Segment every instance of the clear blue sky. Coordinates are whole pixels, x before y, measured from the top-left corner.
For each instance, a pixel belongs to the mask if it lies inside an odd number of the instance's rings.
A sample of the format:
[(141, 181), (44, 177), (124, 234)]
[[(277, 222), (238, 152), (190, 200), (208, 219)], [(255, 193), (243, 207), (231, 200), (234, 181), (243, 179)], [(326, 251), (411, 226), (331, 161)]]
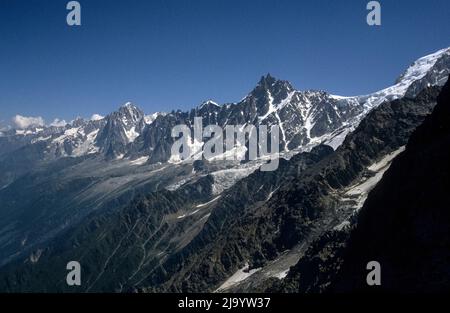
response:
[(130, 0), (126, 1), (102, 0), (80, 0), (82, 8), (82, 27), (69, 27), (66, 23), (66, 0), (0, 0), (0, 120), (10, 120), (13, 115), (41, 116), (50, 121), (57, 117), (69, 120), (77, 116), (89, 117), (94, 113), (107, 114), (126, 101), (133, 101), (147, 113), (191, 108), (204, 100), (211, 98), (221, 103), (238, 101), (252, 89), (262, 75), (268, 72), (278, 78), (289, 80), (298, 89), (321, 89), (340, 95), (364, 94), (388, 86), (416, 58), (450, 45), (450, 0), (382, 0), (382, 27), (369, 27), (366, 23), (366, 0), (351, 0), (347, 1), (325, 0), (284, 1), (280, 0)]

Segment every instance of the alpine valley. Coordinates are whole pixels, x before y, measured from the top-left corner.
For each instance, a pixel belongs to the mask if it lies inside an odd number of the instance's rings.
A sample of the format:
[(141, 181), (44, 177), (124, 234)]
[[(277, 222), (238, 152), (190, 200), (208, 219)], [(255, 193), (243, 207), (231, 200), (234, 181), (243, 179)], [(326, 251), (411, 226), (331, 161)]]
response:
[[(88, 120), (79, 118), (63, 126), (32, 126), (22, 129), (8, 129), (0, 131), (0, 292), (285, 292), (422, 291), (450, 291), (450, 216), (446, 190), (449, 185), (450, 107), (448, 78), (450, 74), (450, 47), (416, 60), (390, 87), (364, 96), (339, 96), (316, 90), (298, 91), (288, 82), (264, 75), (254, 89), (239, 102), (219, 104), (209, 100), (188, 111), (159, 112), (148, 115), (132, 103), (126, 103), (109, 115)], [(249, 161), (197, 160), (194, 155), (184, 162), (170, 152), (175, 140), (170, 134), (174, 125), (185, 124), (193, 130), (194, 117), (201, 117), (204, 125), (278, 126), (280, 130), (280, 161), (277, 171), (260, 171), (265, 158)], [(378, 260), (383, 268), (383, 284), (373, 289), (366, 285), (366, 263)], [(82, 285), (68, 287), (66, 264), (71, 261), (79, 262), (82, 269)], [(246, 154), (247, 146), (235, 145), (234, 152)], [(193, 147), (203, 144), (192, 140)]]

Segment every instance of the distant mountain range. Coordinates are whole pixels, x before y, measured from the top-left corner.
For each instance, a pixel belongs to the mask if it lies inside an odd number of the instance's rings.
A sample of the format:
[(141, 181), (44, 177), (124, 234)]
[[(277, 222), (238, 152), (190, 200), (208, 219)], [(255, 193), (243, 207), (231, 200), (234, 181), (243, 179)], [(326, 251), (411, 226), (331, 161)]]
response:
[[(255, 88), (238, 103), (223, 104), (207, 101), (187, 112), (177, 111), (147, 115), (130, 102), (105, 117), (92, 120), (77, 119), (64, 126), (47, 126), (5, 130), (0, 133), (0, 239), (0, 291), (108, 291), (125, 292), (186, 291), (193, 292), (218, 291), (286, 291), (317, 292), (361, 289), (360, 285), (347, 284), (347, 278), (363, 275), (354, 268), (370, 256), (390, 263), (381, 247), (356, 259), (356, 251), (365, 251), (356, 238), (384, 241), (367, 231), (386, 222), (377, 218), (364, 218), (395, 195), (380, 191), (387, 182), (386, 175), (396, 170), (404, 155), (418, 156), (426, 144), (413, 149), (408, 141), (411, 135), (431, 113), (450, 74), (450, 47), (416, 60), (398, 79), (394, 85), (368, 95), (348, 97), (332, 95), (324, 91), (297, 91), (287, 82), (268, 75), (262, 77)], [(204, 125), (278, 125), (280, 129), (280, 167), (275, 172), (263, 172), (258, 169), (265, 161), (261, 159), (246, 162), (193, 160), (179, 162), (171, 158), (172, 128), (180, 123), (193, 127), (195, 117), (201, 117)], [(73, 260), (79, 261), (83, 268), (83, 284), (79, 288), (65, 285), (66, 263)], [(432, 118), (444, 111), (447, 84)], [(444, 249), (440, 248), (435, 267), (440, 271), (444, 261)], [(433, 160), (438, 164), (445, 162), (439, 149), (435, 147)], [(409, 180), (434, 177), (422, 170), (418, 176), (404, 177)], [(441, 127), (432, 131), (437, 136), (444, 136), (445, 123), (439, 119)], [(419, 231), (437, 222), (431, 217), (427, 217)], [(406, 235), (393, 241), (392, 249), (406, 241)], [(419, 218), (408, 219), (412, 232)], [(400, 174), (392, 175), (392, 184), (399, 184)], [(407, 280), (400, 280), (388, 286), (406, 285)], [(413, 183), (406, 192), (417, 192)], [(395, 228), (384, 228), (395, 236)], [(416, 216), (422, 216), (418, 204)], [(391, 211), (382, 214), (388, 220)]]
[(149, 156), (150, 162), (164, 162), (170, 158), (167, 147), (171, 142), (171, 126), (182, 123), (193, 126), (193, 116), (202, 117), (204, 125), (217, 124), (223, 127), (227, 125), (279, 125), (282, 133), (281, 149), (285, 152), (320, 143), (327, 143), (335, 148), (340, 144), (348, 131), (354, 129), (364, 115), (384, 101), (390, 101), (404, 96), (415, 97), (424, 87), (444, 84), (449, 71), (450, 49), (444, 49), (432, 54), (418, 59), (399, 77), (394, 85), (368, 95), (350, 97), (336, 96), (323, 91), (296, 91), (289, 82), (275, 79), (269, 74), (263, 77), (252, 91), (238, 103), (219, 105), (212, 101), (207, 101), (187, 112), (155, 113), (147, 116), (135, 105), (127, 103), (114, 112), (101, 119), (87, 120), (79, 118), (64, 126), (36, 127), (25, 129), (15, 129), (2, 132), (1, 149), (2, 154), (12, 149), (8, 145), (20, 146), (41, 142), (46, 144), (43, 150), (46, 159), (52, 159), (70, 156), (75, 157), (100, 154), (108, 158), (129, 158), (133, 159), (143, 156)]

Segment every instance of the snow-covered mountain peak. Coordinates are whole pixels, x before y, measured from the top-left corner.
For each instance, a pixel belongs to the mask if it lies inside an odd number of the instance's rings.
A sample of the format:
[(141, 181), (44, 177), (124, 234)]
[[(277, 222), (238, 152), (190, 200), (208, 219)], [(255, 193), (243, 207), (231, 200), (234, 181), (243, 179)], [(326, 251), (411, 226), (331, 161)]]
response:
[[(415, 92), (412, 92), (409, 96), (414, 96), (425, 87), (434, 85), (438, 85), (442, 86), (445, 82), (450, 72), (450, 46), (425, 56), (418, 59), (411, 64), (396, 81), (394, 85), (366, 95), (352, 96), (330, 95), (333, 98), (337, 100), (347, 100), (355, 99), (361, 104), (367, 107), (372, 108), (380, 104), (385, 101), (389, 101), (400, 98), (407, 95), (408, 90), (415, 84), (420, 86), (415, 88)], [(428, 81), (427, 76), (432, 76)]]
[(90, 119), (92, 121), (96, 121), (104, 119), (104, 116), (103, 116), (99, 114), (93, 114)]
[(140, 109), (135, 105), (130, 102), (127, 102), (119, 108), (118, 112), (122, 117), (124, 124), (135, 123), (142, 119), (144, 115), (143, 111)]
[[(410, 92), (409, 96), (413, 97), (424, 88), (428, 86), (436, 85), (439, 80), (439, 85), (443, 84), (441, 80), (448, 77), (449, 69), (448, 65), (450, 62), (450, 48), (446, 48), (420, 58), (413, 63), (397, 80), (395, 85), (391, 86), (369, 95), (359, 97), (363, 102), (367, 100), (369, 103), (369, 108), (377, 105), (384, 101), (397, 99), (405, 96), (410, 88), (415, 85), (420, 85), (420, 87), (413, 88), (416, 92)], [(435, 71), (435, 66), (440, 67), (438, 63), (441, 60), (446, 60), (447, 64), (438, 69), (433, 77), (436, 80), (436, 76), (438, 76), (437, 81), (427, 81), (427, 77)]]
[(210, 99), (208, 100), (207, 100), (203, 102), (199, 105), (197, 109), (200, 109), (198, 110), (205, 108), (216, 107), (220, 107), (220, 105), (216, 102)]
[(144, 120), (145, 124), (149, 125), (153, 123), (156, 119), (156, 118), (160, 116), (164, 116), (167, 114), (163, 112), (155, 112), (155, 113), (147, 115), (144, 116)]
[(383, 89), (370, 94), (351, 97), (347, 97), (334, 95), (330, 95), (331, 99), (335, 100), (338, 107), (343, 105), (349, 108), (355, 108), (358, 114), (348, 121), (345, 125), (345, 130), (338, 129), (340, 133), (328, 135), (324, 143), (337, 147), (343, 140), (348, 132), (350, 132), (358, 125), (361, 120), (369, 111), (386, 101), (390, 101), (404, 97), (415, 98), (421, 91), (430, 86), (443, 86), (447, 80), (450, 73), (450, 48), (445, 48), (416, 60), (397, 80), (395, 85)]
[(397, 79), (396, 84), (403, 82), (407, 83), (423, 78), (434, 65), (436, 64), (437, 60), (446, 55), (450, 55), (450, 47), (446, 48), (420, 58), (408, 67), (408, 69)]
[(130, 108), (137, 107), (133, 104), (131, 103), (133, 102), (128, 101), (121, 105), (121, 108)]

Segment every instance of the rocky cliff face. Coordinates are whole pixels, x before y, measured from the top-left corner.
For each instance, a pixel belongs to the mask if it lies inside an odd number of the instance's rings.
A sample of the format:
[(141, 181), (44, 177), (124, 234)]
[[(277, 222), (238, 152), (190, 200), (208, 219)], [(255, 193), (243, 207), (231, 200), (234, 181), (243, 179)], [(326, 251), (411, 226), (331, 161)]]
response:
[(450, 256), (450, 214), (446, 194), (450, 181), (449, 177), (450, 141), (450, 84), (447, 83), (438, 99), (438, 103), (432, 114), (414, 133), (408, 143), (404, 152), (396, 159), (379, 184), (370, 195), (361, 212), (356, 229), (352, 233), (348, 246), (343, 257), (343, 271), (333, 286), (333, 290), (344, 291), (360, 290), (373, 291), (365, 283), (365, 271), (361, 271), (363, 264), (376, 259), (382, 266), (382, 285), (378, 289), (395, 292), (444, 292), (450, 290), (449, 260)]
[(105, 126), (100, 131), (95, 140), (95, 145), (99, 147), (99, 151), (105, 154), (106, 157), (114, 159), (119, 157), (123, 157), (126, 152), (127, 145), (135, 141), (135, 140), (141, 133), (145, 126), (144, 113), (138, 108), (130, 103), (125, 103), (117, 112), (113, 112), (105, 118)]
[[(287, 278), (282, 282), (276, 282), (267, 291), (300, 292), (395, 292), (399, 293), (420, 292), (444, 292), (449, 290), (450, 280), (448, 269), (450, 238), (449, 228), (450, 216), (445, 194), (449, 184), (449, 165), (448, 160), (450, 156), (449, 144), (450, 138), (449, 117), (450, 109), (450, 84), (447, 83), (438, 97), (437, 104), (431, 115), (415, 130), (407, 144), (404, 152), (397, 157), (368, 197), (357, 219), (353, 221), (351, 228), (330, 231), (316, 241), (290, 272)], [(369, 287), (366, 282), (366, 264), (374, 260), (381, 264), (381, 286)]]

